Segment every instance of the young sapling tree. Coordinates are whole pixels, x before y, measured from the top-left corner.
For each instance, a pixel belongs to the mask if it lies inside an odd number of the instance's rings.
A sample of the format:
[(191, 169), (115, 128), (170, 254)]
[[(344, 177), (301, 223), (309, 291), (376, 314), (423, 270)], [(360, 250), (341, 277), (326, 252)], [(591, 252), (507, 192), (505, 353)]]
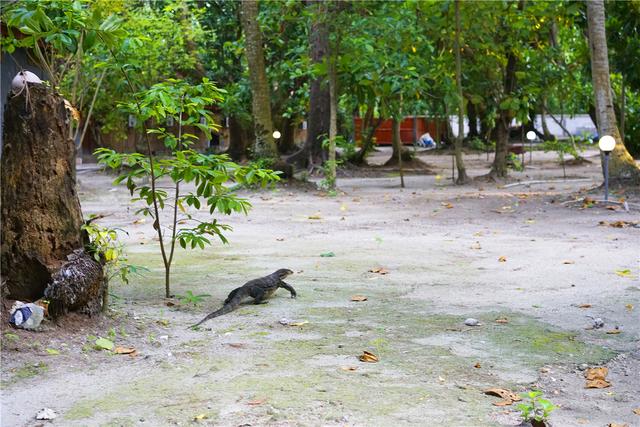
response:
[[(177, 242), (183, 248), (203, 248), (211, 243), (210, 236), (218, 237), (223, 243), (228, 243), (224, 233), (231, 230), (231, 226), (219, 222), (214, 213), (229, 215), (235, 212), (247, 214), (251, 206), (248, 200), (238, 197), (227, 183), (267, 185), (279, 180), (278, 172), (260, 168), (254, 165), (241, 166), (231, 161), (227, 155), (204, 155), (190, 148), (197, 139), (196, 135), (186, 130), (197, 128), (210, 137), (212, 131), (218, 128), (208, 107), (222, 100), (223, 92), (205, 77), (199, 85), (192, 85), (180, 80), (171, 79), (136, 94), (135, 101), (123, 106), (126, 111), (135, 115), (147, 134), (147, 153), (118, 153), (111, 149), (101, 148), (95, 151), (99, 162), (113, 169), (125, 167), (126, 171), (117, 177), (113, 184), (125, 182), (134, 202), (141, 202), (144, 206), (136, 212), (150, 217), (157, 234), (165, 272), (165, 294), (167, 298), (171, 297), (170, 284), (170, 273)], [(155, 157), (148, 138), (152, 133), (156, 135), (170, 154), (165, 157)], [(176, 125), (173, 130), (160, 126), (147, 129), (147, 123), (164, 124), (170, 117)], [(196, 218), (192, 211), (198, 211), (206, 206), (210, 216), (206, 219)], [(158, 186), (159, 180), (170, 182), (170, 187)], [(194, 184), (189, 190), (183, 191), (183, 184)], [(171, 188), (172, 196), (165, 188)]]

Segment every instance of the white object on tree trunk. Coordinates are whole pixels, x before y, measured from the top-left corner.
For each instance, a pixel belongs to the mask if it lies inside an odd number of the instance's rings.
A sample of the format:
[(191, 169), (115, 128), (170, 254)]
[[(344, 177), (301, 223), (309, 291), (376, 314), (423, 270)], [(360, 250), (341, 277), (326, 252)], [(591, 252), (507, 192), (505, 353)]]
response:
[(43, 84), (42, 80), (35, 74), (29, 71), (20, 71), (13, 79), (11, 84), (12, 88), (12, 92), (15, 94), (20, 93), (24, 88), (27, 83), (38, 84)]

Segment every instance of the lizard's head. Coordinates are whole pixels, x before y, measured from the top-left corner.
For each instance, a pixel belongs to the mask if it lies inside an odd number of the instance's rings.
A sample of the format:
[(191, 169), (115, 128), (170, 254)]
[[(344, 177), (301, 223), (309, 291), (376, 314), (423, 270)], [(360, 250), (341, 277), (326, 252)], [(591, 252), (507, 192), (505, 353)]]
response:
[(275, 272), (275, 274), (281, 279), (283, 279), (290, 275), (294, 273), (292, 270), (288, 269), (280, 269)]

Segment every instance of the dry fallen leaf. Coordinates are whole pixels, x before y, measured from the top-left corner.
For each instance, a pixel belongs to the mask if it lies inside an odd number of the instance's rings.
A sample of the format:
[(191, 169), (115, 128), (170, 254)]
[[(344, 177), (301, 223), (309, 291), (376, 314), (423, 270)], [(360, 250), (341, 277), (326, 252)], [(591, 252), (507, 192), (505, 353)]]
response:
[(605, 379), (608, 373), (608, 368), (604, 367), (597, 367), (595, 368), (590, 368), (585, 371), (585, 375), (587, 382), (585, 388), (606, 388), (612, 385)]
[(379, 361), (378, 357), (374, 354), (367, 351), (363, 351), (363, 354), (358, 357), (358, 358), (361, 362), (374, 363), (378, 362)]
[(619, 329), (612, 329), (614, 330), (610, 330), (606, 331), (606, 334), (617, 335), (615, 334), (620, 334), (622, 331)]
[(135, 220), (134, 219), (133, 224), (142, 224), (146, 222), (146, 219), (144, 218), (140, 218), (140, 219)]
[(474, 364), (474, 368), (481, 368), (481, 364), (478, 362)]
[(452, 209), (454, 206), (450, 203), (446, 202), (442, 202), (441, 205), (448, 209)]
[(507, 260), (508, 259), (504, 256), (500, 256), (498, 259), (499, 262), (506, 262)]
[(309, 323), (308, 321), (304, 320), (303, 321), (293, 322), (289, 323), (288, 326), (301, 326)]
[(195, 416), (193, 420), (196, 421), (200, 421), (208, 418), (206, 414), (200, 414), (196, 416)]
[(626, 304), (625, 307), (628, 311), (633, 311), (634, 307), (634, 305), (632, 304)]
[(360, 295), (354, 295), (351, 297), (351, 301), (359, 302), (366, 301), (367, 301), (368, 298), (366, 296)]
[(561, 263), (566, 264), (575, 264), (575, 261), (569, 260), (565, 260)]
[(356, 371), (358, 368), (355, 366), (343, 366), (342, 365), (341, 370), (346, 371)]
[(246, 344), (242, 343), (227, 343), (228, 346), (234, 348), (245, 348), (247, 347)]
[(630, 269), (625, 269), (621, 270), (617, 270), (615, 273), (620, 276), (623, 277), (632, 277), (632, 273)]
[(246, 403), (251, 406), (256, 406), (264, 404), (266, 401), (266, 399), (257, 399), (249, 401)]
[(591, 308), (592, 306), (592, 304), (586, 303), (585, 304), (581, 304), (577, 307), (580, 308)]
[(632, 412), (637, 415), (640, 415), (640, 408), (637, 408), (632, 411)]
[(509, 323), (507, 318), (499, 318), (495, 320), (495, 322), (501, 324), (505, 324)]
[(382, 267), (377, 267), (369, 270), (369, 272), (384, 275), (388, 274), (389, 272), (388, 270)]
[(132, 347), (126, 347), (118, 346), (112, 351), (116, 354), (131, 354), (137, 351), (136, 350), (136, 349)]
[(625, 424), (614, 423), (610, 423), (609, 425), (608, 423), (608, 427), (629, 427), (629, 425), (625, 423)]
[(504, 400), (497, 402), (493, 403), (494, 406), (506, 406), (510, 405), (514, 402), (521, 400), (521, 397), (515, 393), (511, 391), (506, 389), (495, 388), (491, 388), (483, 391), (483, 393), (488, 395), (500, 397)]
[(313, 220), (321, 220), (322, 218), (322, 216), (318, 213), (316, 214), (310, 215), (309, 214), (308, 219)]

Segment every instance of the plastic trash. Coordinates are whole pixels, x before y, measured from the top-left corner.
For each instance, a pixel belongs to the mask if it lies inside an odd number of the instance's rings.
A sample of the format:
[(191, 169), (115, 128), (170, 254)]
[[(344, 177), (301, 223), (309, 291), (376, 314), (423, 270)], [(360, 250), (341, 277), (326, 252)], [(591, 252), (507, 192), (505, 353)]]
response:
[(30, 303), (25, 303), (18, 301), (16, 301), (11, 309), (9, 322), (19, 328), (28, 329), (34, 329), (38, 327), (42, 321), (44, 316), (44, 308), (36, 304)]

